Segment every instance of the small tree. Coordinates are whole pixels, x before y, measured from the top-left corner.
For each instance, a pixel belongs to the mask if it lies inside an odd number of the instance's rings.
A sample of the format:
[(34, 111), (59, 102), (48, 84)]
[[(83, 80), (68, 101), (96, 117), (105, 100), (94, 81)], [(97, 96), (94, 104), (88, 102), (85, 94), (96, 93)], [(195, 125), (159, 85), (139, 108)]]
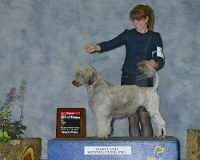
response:
[[(20, 134), (23, 134), (22, 130), (26, 130), (26, 126), (24, 125), (22, 125), (23, 114), (24, 104), (24, 96), (26, 92), (26, 88), (27, 84), (26, 81), (21, 81), (21, 84), (19, 88), (17, 89), (14, 87), (12, 87), (8, 93), (7, 93), (5, 102), (4, 104), (0, 106), (0, 142), (4, 143), (12, 139), (21, 139)], [(15, 101), (18, 101), (18, 106), (20, 107), (21, 111), (20, 117), (18, 121), (11, 122), (11, 121), (10, 117), (12, 112), (10, 109)]]

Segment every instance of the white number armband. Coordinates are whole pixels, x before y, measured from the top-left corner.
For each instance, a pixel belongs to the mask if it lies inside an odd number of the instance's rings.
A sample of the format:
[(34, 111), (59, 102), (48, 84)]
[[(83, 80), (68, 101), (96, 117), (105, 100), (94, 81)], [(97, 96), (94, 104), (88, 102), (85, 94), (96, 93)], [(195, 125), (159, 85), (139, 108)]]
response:
[(161, 57), (161, 58), (165, 59), (165, 56), (164, 55), (161, 47), (157, 46), (157, 57)]

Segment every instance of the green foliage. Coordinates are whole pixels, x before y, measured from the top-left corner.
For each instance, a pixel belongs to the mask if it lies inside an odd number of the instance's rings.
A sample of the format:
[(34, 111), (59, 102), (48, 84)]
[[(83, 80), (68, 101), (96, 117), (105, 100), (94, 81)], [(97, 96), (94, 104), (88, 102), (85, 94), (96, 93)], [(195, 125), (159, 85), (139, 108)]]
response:
[[(24, 96), (26, 92), (26, 81), (22, 81), (20, 86), (18, 90), (14, 87), (12, 87), (8, 93), (7, 93), (5, 102), (4, 104), (0, 106), (0, 142), (4, 143), (12, 139), (19, 139), (22, 137), (19, 135), (23, 134), (22, 130), (26, 130), (26, 125), (25, 127), (22, 123), (24, 104)], [(20, 119), (17, 121), (11, 122), (10, 118), (11, 116), (12, 111), (10, 109), (15, 101), (18, 101), (18, 106), (20, 107), (21, 111)]]
[(1, 137), (10, 138), (8, 135), (9, 134), (5, 131), (3, 132), (0, 128), (0, 139)]
[(7, 130), (8, 133), (12, 140), (13, 139), (22, 138), (18, 135), (23, 134), (22, 130), (26, 130), (26, 126), (22, 125), (21, 121), (13, 121), (15, 122), (9, 123)]
[(0, 140), (1, 143), (5, 143), (11, 140), (11, 138), (5, 137), (1, 137)]
[(5, 131), (3, 132), (0, 128), (0, 142), (5, 143), (10, 140), (11, 140), (11, 137), (7, 135), (9, 134)]

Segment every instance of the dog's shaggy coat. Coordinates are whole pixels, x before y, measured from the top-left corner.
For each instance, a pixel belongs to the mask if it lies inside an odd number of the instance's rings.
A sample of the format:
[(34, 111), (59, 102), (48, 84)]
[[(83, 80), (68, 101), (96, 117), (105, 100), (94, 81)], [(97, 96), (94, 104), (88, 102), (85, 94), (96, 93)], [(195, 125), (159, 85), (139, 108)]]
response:
[(139, 70), (144, 72), (148, 77), (156, 76), (156, 81), (154, 87), (139, 87), (135, 85), (125, 85), (121, 86), (117, 85), (113, 85), (104, 81), (100, 75), (95, 69), (90, 66), (83, 66), (78, 68), (75, 73), (73, 84), (78, 87), (78, 86), (85, 85), (87, 89), (89, 106), (92, 111), (96, 117), (96, 122), (97, 132), (96, 134), (97, 138), (108, 138), (111, 132), (111, 123), (112, 119), (119, 118), (129, 117), (135, 113), (140, 106), (144, 106), (151, 116), (155, 122), (158, 128), (158, 137), (162, 136), (162, 130), (163, 132), (163, 136), (166, 136), (166, 123), (161, 116), (159, 109), (160, 98), (157, 91), (159, 82), (159, 78), (155, 70), (151, 67), (146, 66), (147, 61), (143, 61), (137, 64)]

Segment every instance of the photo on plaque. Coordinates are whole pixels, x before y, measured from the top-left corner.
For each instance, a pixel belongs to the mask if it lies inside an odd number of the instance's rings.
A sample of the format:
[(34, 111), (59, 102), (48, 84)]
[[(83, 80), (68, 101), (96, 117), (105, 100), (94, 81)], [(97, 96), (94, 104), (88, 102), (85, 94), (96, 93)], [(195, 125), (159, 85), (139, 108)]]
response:
[(56, 136), (58, 138), (63, 138), (68, 137), (66, 138), (80, 137), (84, 137), (85, 135), (85, 109), (83, 108), (57, 108), (57, 119)]

